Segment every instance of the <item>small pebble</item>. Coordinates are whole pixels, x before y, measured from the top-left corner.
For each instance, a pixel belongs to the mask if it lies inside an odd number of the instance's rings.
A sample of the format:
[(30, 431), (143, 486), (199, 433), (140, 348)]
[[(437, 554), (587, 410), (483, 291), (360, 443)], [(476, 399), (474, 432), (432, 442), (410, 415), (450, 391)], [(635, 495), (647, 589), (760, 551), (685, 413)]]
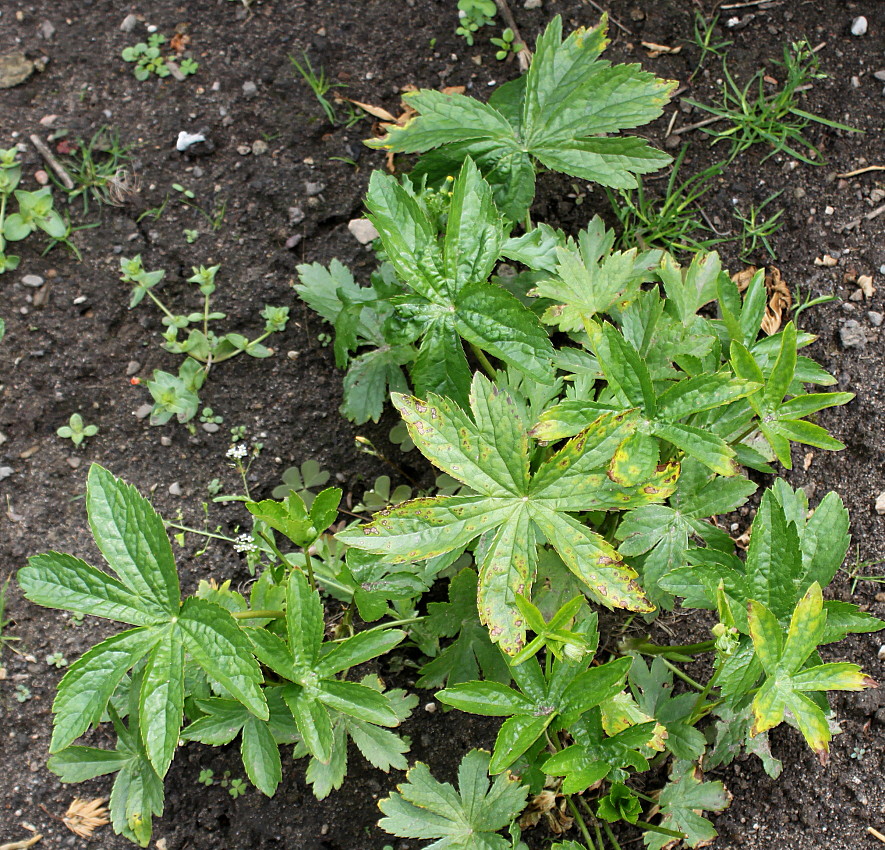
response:
[(296, 207), (289, 207), (288, 210), (289, 224), (293, 226), (302, 222), (305, 218), (305, 214), (301, 207), (294, 206)]
[(49, 180), (49, 177), (46, 171), (41, 169), (42, 170), (37, 170), (34, 174), (35, 179), (39, 184), (44, 186), (48, 184)]
[(120, 30), (126, 33), (132, 32), (137, 24), (138, 20), (135, 14), (130, 14), (125, 17), (120, 26)]
[(880, 661), (885, 661), (885, 643), (878, 648), (877, 656)]
[(300, 357), (300, 352), (296, 350), (291, 350), (287, 352), (287, 358), (291, 360), (296, 360)]
[(859, 349), (865, 347), (867, 341), (864, 329), (858, 321), (852, 319), (845, 322), (839, 331), (840, 341), (844, 349)]
[(431, 714), (437, 712), (437, 706), (435, 702), (430, 702), (424, 705), (424, 711)]
[(257, 140), (252, 143), (251, 149), (253, 155), (262, 155), (268, 152), (268, 144), (263, 140)]
[(220, 426), (216, 423), (211, 422), (202, 423), (202, 428), (205, 432), (210, 433), (216, 433), (220, 430)]
[(876, 80), (880, 81), (885, 82), (885, 70), (881, 70), (880, 71), (876, 71), (873, 75)]
[(40, 24), (38, 31), (39, 36), (47, 41), (52, 39), (56, 31), (54, 26), (50, 21), (46, 20)]
[(868, 23), (866, 17), (862, 16), (858, 16), (852, 23), (851, 28), (851, 34), (857, 38), (866, 34), (868, 27)]
[(374, 225), (368, 219), (362, 218), (351, 220), (348, 224), (348, 230), (356, 239), (361, 244), (365, 245), (370, 243), (380, 235)]
[(170, 495), (178, 496), (182, 495), (182, 490), (181, 486), (178, 482), (174, 482), (169, 486), (168, 491)]
[(10, 477), (14, 472), (12, 468), (8, 466), (0, 466), (0, 480)]
[(21, 277), (21, 283), (26, 286), (34, 288), (40, 288), (44, 283), (44, 279), (37, 275), (29, 274)]
[(148, 417), (151, 413), (153, 409), (153, 404), (145, 403), (136, 410), (134, 415), (139, 419), (144, 419)]
[(69, 456), (66, 460), (66, 462), (71, 468), (75, 470), (79, 468), (81, 464), (81, 458), (74, 456)]
[(878, 515), (885, 515), (885, 490), (877, 496), (875, 503), (875, 509)]
[(141, 368), (141, 363), (135, 360), (131, 360), (127, 365), (126, 372), (126, 376), (130, 377), (136, 374)]
[(882, 325), (884, 316), (883, 317), (883, 313), (876, 311), (869, 311), (867, 314), (867, 318), (873, 326), (878, 327)]
[(252, 150), (251, 146), (246, 144), (237, 146), (237, 153), (244, 156), (251, 154)]
[(161, 436), (160, 440), (161, 446), (168, 447), (172, 445), (172, 441), (170, 437), (165, 435)]
[(88, 300), (86, 296), (81, 295), (73, 299), (72, 304), (76, 306), (84, 303)]
[(242, 88), (243, 96), (248, 99), (254, 98), (257, 93), (257, 87), (255, 83), (251, 81), (247, 81), (243, 83)]
[(543, 4), (543, 0), (525, 0), (523, 7), (528, 10), (531, 10), (541, 8)]
[(325, 183), (317, 182), (305, 181), (305, 193), (310, 197), (318, 195), (325, 189)]

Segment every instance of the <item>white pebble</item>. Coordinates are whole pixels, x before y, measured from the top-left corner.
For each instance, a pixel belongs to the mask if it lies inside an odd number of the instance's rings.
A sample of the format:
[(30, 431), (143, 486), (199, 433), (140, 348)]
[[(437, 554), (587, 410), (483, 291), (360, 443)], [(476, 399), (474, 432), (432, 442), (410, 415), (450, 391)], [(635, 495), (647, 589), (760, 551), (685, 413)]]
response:
[(851, 34), (857, 37), (865, 35), (869, 26), (867, 20), (864, 16), (859, 16), (852, 21), (851, 30)]

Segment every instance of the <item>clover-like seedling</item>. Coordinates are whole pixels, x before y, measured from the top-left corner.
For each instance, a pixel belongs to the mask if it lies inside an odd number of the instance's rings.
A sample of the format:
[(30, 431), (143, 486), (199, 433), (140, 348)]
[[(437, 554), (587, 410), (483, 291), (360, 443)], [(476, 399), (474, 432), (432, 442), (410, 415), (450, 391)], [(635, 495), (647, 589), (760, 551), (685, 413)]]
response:
[(99, 427), (93, 424), (85, 425), (82, 416), (78, 413), (74, 413), (70, 416), (68, 424), (58, 428), (56, 432), (58, 436), (64, 439), (70, 439), (74, 445), (79, 447), (86, 438), (94, 436), (99, 432)]

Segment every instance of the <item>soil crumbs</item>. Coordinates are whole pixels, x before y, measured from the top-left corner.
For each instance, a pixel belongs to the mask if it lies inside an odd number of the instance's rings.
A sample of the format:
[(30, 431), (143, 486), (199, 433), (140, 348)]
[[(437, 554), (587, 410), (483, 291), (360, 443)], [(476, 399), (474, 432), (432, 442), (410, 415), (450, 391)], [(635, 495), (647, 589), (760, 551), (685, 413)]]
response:
[[(238, 484), (224, 457), (230, 427), (241, 424), (264, 448), (248, 475), (254, 494), (267, 496), (285, 468), (313, 457), (356, 497), (385, 469), (353, 447), (358, 431), (385, 448), (393, 418), (356, 430), (338, 415), (341, 376), (319, 335), (329, 330), (292, 295), (296, 264), (339, 258), (365, 278), (371, 258), (347, 231), (347, 221), (359, 215), (369, 173), (384, 161), (359, 143), (372, 132), (369, 119), (349, 127), (330, 124), (288, 59), (303, 52), (353, 99), (396, 109), (402, 88), (465, 85), (475, 94), (518, 74), (514, 63), (497, 63), (484, 34), (472, 48), (456, 37), (454, 0), (258, 0), (247, 7), (223, 0), (155, 1), (146, 9), (107, 0), (61, 4), (35, 0), (2, 8), (0, 54), (22, 51), (44, 69), (2, 95), (2, 147), (61, 128), (87, 140), (102, 126), (116, 127), (132, 151), (141, 191), (120, 208), (91, 206), (87, 217), (70, 208), (75, 224), (101, 220), (101, 226), (75, 235), (82, 262), (58, 248), (41, 258), (33, 237), (23, 244), (21, 268), (0, 277), (7, 334), (0, 350), (0, 464), (12, 472), (0, 482), (0, 581), (35, 553), (54, 548), (99, 562), (86, 525), (82, 495), (89, 462), (97, 461), (147, 492), (162, 514), (202, 528), (208, 482), (217, 478), (227, 493)], [(717, 34), (730, 40), (729, 68), (742, 81), (764, 64), (774, 75), (785, 44), (804, 37), (817, 46), (825, 78), (804, 95), (803, 108), (864, 131), (853, 135), (812, 125), (808, 132), (827, 162), (817, 168), (752, 149), (730, 167), (704, 209), (711, 220), (730, 223), (734, 204), (759, 203), (780, 188), (785, 225), (772, 240), (784, 278), (796, 292), (837, 295), (836, 302), (805, 312), (801, 325), (820, 336), (810, 351), (857, 400), (825, 413), (821, 422), (849, 446), (840, 454), (796, 452), (790, 482), (807, 488), (814, 502), (833, 488), (852, 511), (854, 562), (885, 559), (885, 520), (873, 508), (885, 484), (885, 365), (880, 325), (885, 287), (885, 215), (871, 216), (884, 198), (882, 172), (838, 177), (867, 164), (884, 164), (882, 83), (872, 76), (885, 65), (882, 32), (871, 3), (774, 2), (723, 6)], [(718, 848), (843, 849), (876, 844), (866, 830), (885, 823), (885, 688), (835, 698), (840, 728), (828, 767), (821, 767), (793, 730), (782, 727), (773, 736), (773, 752), (785, 765), (779, 781), (768, 780), (756, 759), (744, 759), (712, 772), (734, 795), (732, 806), (715, 820)], [(408, 848), (377, 830), (377, 803), (403, 776), (375, 772), (354, 752), (344, 790), (318, 803), (304, 782), (303, 769), (284, 754), (284, 782), (270, 801), (252, 788), (240, 799), (197, 783), (201, 769), (242, 774), (236, 750), (192, 746), (181, 749), (166, 780), (166, 813), (155, 825), (156, 847), (179, 848)], [(109, 632), (109, 625), (88, 616), (82, 623), (25, 602), (12, 583), (8, 611), (21, 655), (5, 650), (6, 681), (1, 681), (0, 842), (28, 838), (27, 823), (45, 836), (39, 846), (80, 846), (58, 820), (74, 797), (107, 796), (108, 780), (65, 787), (45, 769), (53, 693), (62, 673), (44, 659), (57, 652), (71, 661)], [(148, 268), (166, 268), (166, 292), (181, 292), (192, 265), (222, 263), (216, 303), (233, 330), (256, 330), (262, 304), (290, 304), (294, 316), (270, 360), (239, 359), (212, 372), (201, 399), (225, 420), (217, 434), (172, 424), (157, 429), (135, 414), (149, 399), (131, 380), (178, 364), (158, 347), (159, 315), (146, 305), (129, 312), (127, 288), (118, 281), (119, 258), (139, 253)], [(650, 59), (641, 41), (677, 46), (691, 37), (695, 7), (711, 14), (714, 4), (680, 0), (546, 1), (542, 4), (510, 3), (528, 41), (558, 12), (569, 26), (596, 24), (599, 6), (612, 13), (610, 60), (638, 62), (688, 86), (647, 133), (660, 147), (675, 112), (676, 128), (704, 118), (681, 98), (712, 102), (722, 73), (716, 59), (688, 85), (699, 54), (694, 45)], [(411, 760), (425, 760), (439, 777), (450, 780), (464, 751), (492, 742), (496, 725), (460, 714), (423, 710), (433, 694), (421, 692), (421, 704), (403, 730), (412, 740)], [(148, 36), (148, 24), (168, 36), (186, 34), (200, 69), (193, 78), (137, 81), (119, 52)], [(536, 216), (574, 231), (607, 206), (602, 192), (547, 175), (541, 179)], [(227, 545), (205, 544), (190, 534), (177, 554), (186, 591), (203, 578), (248, 583), (246, 565)], [(826, 660), (851, 660), (881, 679), (880, 635), (861, 635), (829, 648)], [(842, 578), (829, 591), (883, 617), (885, 601), (877, 583)], [(101, 431), (77, 452), (54, 433), (77, 410)], [(209, 504), (208, 524), (233, 534), (243, 515), (236, 508)], [(714, 161), (705, 138), (692, 132), (686, 174)], [(174, 144), (180, 131), (206, 133), (212, 152), (179, 153)], [(34, 173), (45, 165), (29, 146), (22, 187), (35, 189)], [(856, 276), (871, 274), (878, 290), (869, 300), (857, 300)], [(668, 617), (664, 625), (682, 639), (698, 628), (684, 617)], [(113, 850), (132, 846), (105, 826), (94, 841)], [(218, 229), (179, 197), (177, 182), (210, 217), (224, 209)], [(866, 36), (851, 36), (851, 22), (862, 13), (871, 21)], [(533, 847), (547, 846), (551, 837), (541, 827), (525, 835)], [(856, 345), (846, 349), (840, 333), (851, 320)], [(740, 268), (733, 245), (720, 249), (732, 270)], [(45, 279), (40, 291), (21, 284), (28, 273)], [(832, 267), (813, 264), (825, 252), (839, 261)], [(142, 215), (169, 200), (160, 218)], [(184, 229), (200, 231), (196, 243), (187, 244)]]

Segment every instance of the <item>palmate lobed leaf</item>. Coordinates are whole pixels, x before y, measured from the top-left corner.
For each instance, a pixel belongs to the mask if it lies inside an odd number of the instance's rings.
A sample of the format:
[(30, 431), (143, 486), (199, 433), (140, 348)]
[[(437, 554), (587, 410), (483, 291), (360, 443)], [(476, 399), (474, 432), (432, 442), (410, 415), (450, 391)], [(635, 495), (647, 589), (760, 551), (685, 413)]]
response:
[(641, 125), (659, 116), (675, 84), (655, 78), (635, 65), (613, 65), (598, 58), (606, 43), (607, 16), (593, 31), (580, 28), (563, 40), (561, 18), (557, 16), (538, 39), (534, 59), (524, 79), (504, 84), (485, 105), (464, 95), (448, 95), (426, 90), (407, 95), (408, 102), (419, 114), (402, 127), (390, 126), (385, 138), (367, 141), (368, 146), (399, 152), (421, 152), (439, 149), (421, 159), (420, 172), (437, 179), (453, 172), (468, 155), (473, 157), (494, 189), (496, 202), (511, 221), (521, 220), (534, 195), (532, 158), (555, 170), (614, 187), (635, 188), (635, 176), (665, 166), (671, 158), (638, 138), (601, 136)]
[(439, 783), (431, 774), (426, 764), (418, 762), (407, 773), (406, 781), (397, 787), (397, 791), (378, 803), (384, 817), (378, 822), (381, 828), (397, 837), (435, 840), (426, 850), (506, 850), (512, 843), (495, 834), (508, 824), (523, 808), (529, 789), (507, 773), (501, 774), (491, 784), (488, 775), (490, 756), (483, 750), (471, 750), (462, 760), (458, 773), (458, 790), (448, 783)]
[(806, 662), (822, 641), (825, 633), (827, 614), (819, 584), (814, 582), (796, 606), (784, 641), (781, 626), (774, 614), (763, 603), (753, 600), (749, 602), (748, 622), (754, 649), (766, 674), (766, 678), (753, 700), (752, 707), (754, 719), (751, 735), (762, 733), (781, 723), (787, 711), (809, 745), (818, 755), (822, 763), (827, 763), (829, 742), (832, 736), (826, 716), (817, 703), (805, 696), (806, 692), (838, 690), (857, 691), (878, 685), (855, 664), (843, 663), (820, 664), (802, 669)]
[[(148, 761), (160, 777), (165, 774), (177, 746), (184, 701), (184, 656), (185, 652), (210, 676), (257, 716), (267, 718), (267, 706), (260, 687), (262, 676), (249, 642), (227, 609), (197, 597), (181, 602), (173, 555), (163, 522), (150, 504), (132, 487), (94, 464), (88, 475), (87, 502), (90, 523), (97, 542), (110, 567), (121, 577), (119, 581), (75, 558), (54, 553), (34, 557), (19, 573), (19, 580), (27, 598), (55, 607), (136, 623), (140, 627), (120, 633), (95, 646), (71, 666), (63, 678), (54, 704), (55, 720), (50, 751), (59, 752), (101, 720), (110, 699), (127, 671), (146, 659), (136, 706), (144, 720), (137, 730)], [(147, 781), (136, 772), (130, 779), (138, 784)]]
[(371, 523), (339, 533), (339, 539), (356, 548), (381, 554), (394, 563), (426, 559), (461, 547), (484, 534), (476, 553), (479, 568), (478, 603), (480, 618), (489, 628), (492, 639), (511, 655), (523, 647), (526, 628), (515, 601), (517, 595), (528, 596), (536, 569), (537, 549), (532, 528), (539, 528), (567, 565), (583, 581), (586, 592), (603, 605), (645, 612), (654, 610), (635, 581), (636, 574), (605, 540), (568, 515), (569, 511), (619, 509), (659, 501), (674, 492), (679, 465), (664, 466), (630, 487), (613, 482), (607, 470), (616, 449), (636, 428), (636, 417), (629, 413), (605, 415), (529, 475), (528, 437), (525, 427), (510, 397), (478, 373), (474, 377), (471, 395), (471, 416), (451, 401), (431, 395), (427, 400), (394, 396), (416, 445), (435, 465), (478, 492), (476, 496), (422, 498), (378, 513)]

